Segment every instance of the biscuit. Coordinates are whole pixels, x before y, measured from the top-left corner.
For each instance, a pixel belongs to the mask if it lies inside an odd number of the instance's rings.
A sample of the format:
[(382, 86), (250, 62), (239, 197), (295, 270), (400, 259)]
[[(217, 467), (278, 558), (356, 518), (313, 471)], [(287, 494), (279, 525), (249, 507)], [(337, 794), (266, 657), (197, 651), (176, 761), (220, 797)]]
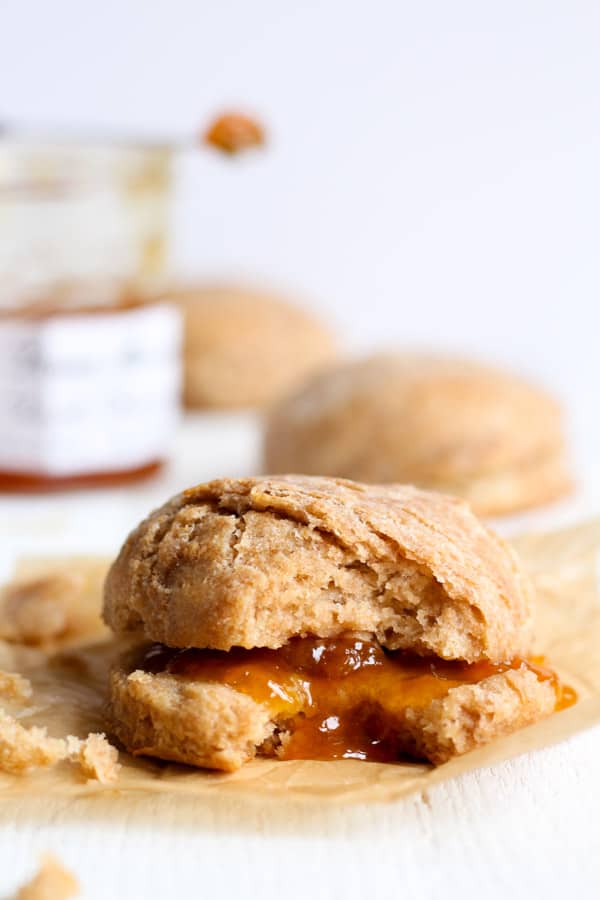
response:
[(467, 505), (459, 500), (401, 485), (369, 486), (331, 478), (284, 476), (217, 480), (185, 491), (154, 512), (132, 532), (110, 570), (105, 585), (104, 618), (116, 633), (137, 632), (141, 637), (173, 647), (229, 648), (280, 647), (293, 637), (309, 635), (327, 638), (354, 631), (373, 633), (383, 647), (471, 662), (484, 659), (497, 663), (529, 652), (532, 633), (531, 588), (510, 548), (476, 519)]
[(364, 759), (391, 762), (406, 754), (438, 764), (541, 718), (574, 700), (541, 660), (530, 658), (532, 590), (511, 549), (478, 521), (464, 501), (402, 485), (376, 486), (323, 477), (276, 476), (212, 481), (181, 493), (147, 518), (130, 535), (109, 572), (105, 586), (104, 617), (114, 632), (131, 635), (133, 648), (111, 672), (108, 713), (113, 732), (131, 752), (232, 772), (256, 756), (284, 759)]
[[(192, 680), (165, 673), (152, 673), (120, 666), (112, 672), (110, 688), (112, 727), (118, 737), (131, 752), (220, 770), (233, 771), (256, 756), (279, 757), (288, 736), (294, 729), (294, 719), (274, 718), (265, 705), (226, 685)], [(409, 707), (397, 716), (386, 715), (386, 735), (392, 734), (397, 751), (438, 764), (534, 722), (552, 712), (556, 702), (555, 690), (549, 681), (540, 681), (533, 672), (524, 667), (485, 678), (480, 682), (451, 688), (444, 697), (431, 700), (422, 707)]]
[(335, 343), (329, 330), (310, 314), (267, 292), (226, 285), (204, 286), (175, 286), (164, 294), (178, 304), (184, 316), (184, 400), (189, 407), (222, 409), (266, 406), (302, 382), (304, 378), (332, 360), (335, 355)]
[(264, 445), (264, 467), (273, 473), (290, 471), (350, 478), (373, 483), (404, 482), (461, 496), (480, 514), (499, 515), (545, 503), (564, 495), (572, 488), (567, 466), (560, 406), (553, 397), (540, 388), (500, 370), (472, 361), (452, 357), (413, 353), (390, 353), (350, 362), (328, 369), (279, 402), (267, 421)]

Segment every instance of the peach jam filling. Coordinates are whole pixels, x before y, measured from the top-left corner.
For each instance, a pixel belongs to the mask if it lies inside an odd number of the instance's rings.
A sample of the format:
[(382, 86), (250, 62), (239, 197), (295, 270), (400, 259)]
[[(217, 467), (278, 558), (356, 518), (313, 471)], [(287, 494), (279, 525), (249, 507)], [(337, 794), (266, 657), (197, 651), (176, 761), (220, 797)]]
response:
[(556, 710), (576, 702), (575, 692), (561, 683), (557, 675), (545, 666), (543, 657), (515, 658), (501, 665), (487, 662), (468, 663), (416, 656), (405, 652), (384, 650), (376, 641), (353, 635), (345, 635), (334, 639), (296, 638), (277, 650), (234, 648), (228, 652), (196, 649), (173, 650), (156, 643), (146, 650), (141, 665), (146, 671), (168, 673), (190, 679), (225, 684), (268, 706), (271, 716), (289, 732), (279, 749), (279, 755), (285, 759), (326, 759), (355, 758), (382, 762), (398, 759), (398, 747), (388, 723), (400, 720), (407, 708), (422, 708), (460, 685), (476, 683), (507, 670), (525, 668), (533, 672), (539, 680), (551, 682), (556, 695)]

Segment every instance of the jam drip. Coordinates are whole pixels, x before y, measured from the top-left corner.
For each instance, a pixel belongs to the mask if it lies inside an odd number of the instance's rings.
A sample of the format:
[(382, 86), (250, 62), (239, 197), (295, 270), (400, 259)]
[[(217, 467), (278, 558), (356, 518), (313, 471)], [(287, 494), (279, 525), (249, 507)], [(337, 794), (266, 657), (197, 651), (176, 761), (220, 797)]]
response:
[(262, 146), (265, 142), (265, 133), (261, 124), (248, 116), (233, 112), (222, 115), (211, 124), (204, 136), (205, 143), (224, 153), (233, 155), (245, 150)]
[(556, 710), (576, 702), (575, 692), (561, 683), (553, 671), (545, 667), (543, 657), (526, 660), (519, 658), (498, 665), (484, 661), (471, 664), (417, 656), (401, 651), (386, 652), (377, 642), (353, 634), (333, 639), (297, 638), (277, 650), (234, 648), (228, 652), (209, 650), (173, 650), (157, 644), (147, 649), (139, 666), (153, 673), (164, 672), (188, 678), (225, 684), (268, 706), (271, 716), (286, 727), (279, 753), (283, 759), (328, 759), (353, 758), (384, 762), (399, 759), (398, 746), (388, 723), (401, 716), (407, 707), (418, 708), (446, 695), (453, 687), (475, 683), (510, 669), (528, 668), (541, 681), (551, 681), (556, 694)]

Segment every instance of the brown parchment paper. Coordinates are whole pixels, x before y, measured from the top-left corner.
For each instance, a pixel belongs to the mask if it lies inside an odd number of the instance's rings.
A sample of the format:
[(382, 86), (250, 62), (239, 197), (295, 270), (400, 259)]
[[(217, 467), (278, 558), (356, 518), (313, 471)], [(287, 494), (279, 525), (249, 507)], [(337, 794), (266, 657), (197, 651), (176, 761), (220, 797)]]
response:
[[(387, 801), (425, 790), (439, 782), (553, 744), (600, 721), (600, 596), (597, 583), (597, 566), (600, 550), (600, 518), (573, 528), (545, 534), (523, 536), (513, 541), (537, 587), (537, 650), (545, 655), (563, 679), (577, 689), (580, 700), (575, 706), (537, 724), (437, 768), (422, 764), (376, 764), (352, 760), (333, 762), (255, 760), (233, 774), (213, 773), (121, 754), (122, 767), (116, 787), (85, 781), (73, 766), (66, 765), (25, 776), (0, 775), (0, 811), (15, 813), (20, 807), (42, 811), (61, 798), (67, 805), (82, 797), (94, 802), (85, 807), (108, 816), (124, 801), (134, 805), (141, 799), (167, 795), (179, 804), (191, 803), (197, 808), (229, 801), (266, 804), (271, 808), (278, 801), (296, 801), (319, 806), (361, 802)], [(31, 679), (34, 690), (31, 711), (19, 714), (23, 725), (45, 725), (54, 737), (70, 733), (83, 737), (90, 731), (105, 731), (102, 710), (107, 671), (119, 648), (103, 636), (99, 641), (69, 647), (51, 655), (14, 648), (13, 667)]]

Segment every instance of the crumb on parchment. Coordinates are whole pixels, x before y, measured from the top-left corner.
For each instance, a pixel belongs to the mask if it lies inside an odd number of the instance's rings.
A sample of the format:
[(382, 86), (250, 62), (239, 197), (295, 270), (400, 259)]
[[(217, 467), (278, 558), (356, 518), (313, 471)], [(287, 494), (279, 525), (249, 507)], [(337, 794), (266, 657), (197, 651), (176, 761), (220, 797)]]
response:
[(8, 672), (0, 670), (0, 696), (12, 700), (21, 701), (25, 701), (30, 699), (32, 695), (32, 687), (30, 681), (26, 678), (18, 673)]
[(120, 767), (118, 763), (118, 751), (106, 738), (105, 734), (97, 733), (91, 733), (84, 741), (70, 736), (66, 739), (68, 759), (80, 765), (83, 774), (89, 779), (94, 779), (103, 784), (110, 784), (116, 781)]
[(67, 900), (79, 894), (79, 884), (76, 878), (54, 857), (48, 854), (43, 857), (39, 870), (31, 880), (20, 888), (15, 896), (15, 900)]
[(118, 763), (118, 751), (109, 743), (104, 734), (92, 733), (84, 740), (69, 735), (66, 739), (48, 737), (46, 728), (35, 726), (28, 728), (23, 726), (12, 716), (0, 709), (0, 770), (8, 774), (25, 774), (36, 769), (50, 767), (64, 760), (77, 764), (86, 778), (94, 779), (103, 784), (110, 784), (116, 781), (120, 767)]
[(10, 643), (48, 649), (89, 636), (101, 636), (106, 630), (101, 618), (102, 586), (108, 563), (103, 558), (75, 557), (50, 561), (37, 560), (24, 561), (18, 566), (12, 579), (0, 587), (0, 639)]
[(204, 142), (226, 154), (233, 155), (245, 150), (262, 146), (265, 142), (265, 132), (263, 127), (259, 122), (247, 115), (236, 112), (229, 112), (221, 115), (211, 123), (204, 135)]
[(27, 728), (22, 725), (13, 717), (0, 709), (0, 770), (10, 774), (24, 774), (33, 769), (51, 766), (66, 758), (67, 753), (66, 742), (61, 739), (48, 737), (46, 728), (35, 726)]

